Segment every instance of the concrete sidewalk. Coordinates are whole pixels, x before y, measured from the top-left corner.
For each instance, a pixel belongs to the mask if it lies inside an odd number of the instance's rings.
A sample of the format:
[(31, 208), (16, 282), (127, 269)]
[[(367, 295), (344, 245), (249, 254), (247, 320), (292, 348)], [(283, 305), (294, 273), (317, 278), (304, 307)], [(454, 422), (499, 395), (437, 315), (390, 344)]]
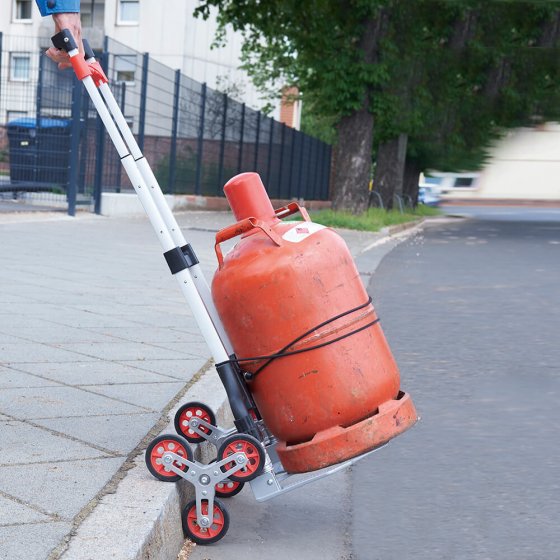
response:
[[(86, 214), (74, 219), (56, 215), (0, 219), (1, 256), (0, 283), (0, 559), (18, 560), (125, 558), (175, 558), (182, 541), (179, 514), (188, 485), (162, 483), (152, 478), (145, 468), (141, 450), (173, 419), (173, 410), (188, 397), (206, 401), (210, 406), (223, 408), (224, 394), (209, 363), (209, 353), (188, 308), (162, 258), (159, 246), (147, 219), (109, 219)], [(215, 231), (233, 222), (230, 212), (189, 212), (177, 216), (189, 243), (193, 245), (209, 280), (216, 264), (213, 249)], [(343, 232), (354, 256), (384, 238), (383, 233)]]

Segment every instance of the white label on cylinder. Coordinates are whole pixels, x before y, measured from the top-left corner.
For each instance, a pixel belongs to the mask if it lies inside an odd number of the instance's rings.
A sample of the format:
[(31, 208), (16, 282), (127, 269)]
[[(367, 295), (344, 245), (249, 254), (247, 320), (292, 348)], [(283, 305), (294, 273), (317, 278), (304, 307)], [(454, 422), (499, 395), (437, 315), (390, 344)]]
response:
[(304, 222), (295, 222), (293, 227), (285, 233), (282, 237), (284, 240), (297, 243), (302, 241), (311, 235), (325, 228), (325, 226), (311, 222)]

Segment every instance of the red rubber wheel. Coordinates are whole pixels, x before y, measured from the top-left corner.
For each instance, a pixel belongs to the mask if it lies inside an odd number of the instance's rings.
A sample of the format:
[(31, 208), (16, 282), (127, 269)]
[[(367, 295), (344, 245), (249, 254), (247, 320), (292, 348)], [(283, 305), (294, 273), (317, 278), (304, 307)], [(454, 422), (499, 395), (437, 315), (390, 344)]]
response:
[[(196, 501), (193, 500), (186, 505), (182, 513), (182, 525), (185, 536), (194, 542), (201, 545), (212, 544), (224, 537), (228, 530), (229, 526), (229, 515), (226, 509), (218, 500), (214, 500), (213, 514), (210, 527), (203, 527), (198, 524), (196, 508)], [(208, 500), (203, 500), (201, 506), (202, 514), (208, 516)]]
[[(215, 415), (211, 409), (205, 404), (198, 402), (188, 402), (179, 408), (175, 416), (174, 423), (175, 428), (178, 434), (184, 437), (190, 443), (200, 443), (204, 441), (204, 438), (189, 428), (189, 420), (193, 417), (199, 418), (213, 425), (217, 425)], [(208, 434), (208, 429), (201, 426), (201, 431)]]
[[(238, 494), (242, 490), (244, 486), (244, 482), (233, 481), (228, 478), (220, 482), (215, 485), (215, 495), (221, 498), (229, 498), (234, 496)], [(211, 464), (216, 462), (216, 458), (209, 463)]]
[(244, 486), (243, 482), (234, 481), (226, 479), (221, 482), (215, 485), (215, 495), (221, 498), (229, 498), (234, 496), (238, 494), (242, 490)]
[[(261, 474), (265, 461), (265, 452), (260, 442), (254, 437), (247, 434), (233, 434), (224, 440), (218, 451), (218, 456), (219, 460), (224, 459), (233, 454), (243, 452), (247, 458), (247, 462), (244, 467), (233, 474), (229, 475), (230, 480), (236, 482), (246, 482), (252, 480)], [(235, 464), (233, 463), (220, 467), (224, 473)]]
[[(162, 460), (164, 453), (168, 452), (172, 452), (188, 460), (192, 461), (194, 457), (191, 449), (187, 442), (182, 438), (176, 435), (166, 434), (157, 437), (150, 443), (146, 450), (145, 459), (148, 469), (153, 476), (162, 481), (173, 482), (180, 480), (181, 476), (168, 469)], [(186, 472), (188, 469), (187, 465), (176, 463), (175, 466), (181, 470)]]

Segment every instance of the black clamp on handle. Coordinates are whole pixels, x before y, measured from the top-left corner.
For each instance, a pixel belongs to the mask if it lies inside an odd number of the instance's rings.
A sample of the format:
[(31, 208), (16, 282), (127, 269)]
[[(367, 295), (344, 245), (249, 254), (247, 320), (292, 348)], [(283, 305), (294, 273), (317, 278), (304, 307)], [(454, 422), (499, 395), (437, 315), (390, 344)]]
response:
[(65, 29), (50, 38), (55, 48), (66, 51), (68, 53), (73, 50), (78, 49), (77, 43), (75, 41), (70, 30)]
[(84, 56), (85, 60), (95, 59), (95, 54), (93, 50), (86, 39), (83, 39), (82, 42), (84, 49)]

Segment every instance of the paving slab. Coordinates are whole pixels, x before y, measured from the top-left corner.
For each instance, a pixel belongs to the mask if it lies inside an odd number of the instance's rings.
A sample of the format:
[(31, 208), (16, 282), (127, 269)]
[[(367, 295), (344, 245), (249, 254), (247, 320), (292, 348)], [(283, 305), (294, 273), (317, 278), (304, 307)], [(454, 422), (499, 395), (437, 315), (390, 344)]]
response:
[(34, 387), (51, 386), (56, 385), (56, 383), (47, 379), (43, 378), (10, 368), (0, 366), (0, 389), (19, 388)]
[(132, 360), (129, 364), (102, 360), (95, 361), (64, 363), (19, 364), (15, 367), (24, 372), (28, 372), (45, 379), (45, 385), (50, 380), (66, 385), (80, 385), (86, 387), (90, 385), (103, 385), (119, 383), (143, 383), (173, 380), (175, 377), (148, 371), (135, 366), (138, 362)]
[[(102, 333), (89, 330), (87, 331), (80, 329), (57, 324), (51, 324), (50, 328), (38, 327), (28, 325), (10, 329), (14, 339), (10, 342), (18, 343), (32, 341), (51, 345), (77, 343), (90, 342), (113, 342), (113, 338)], [(0, 342), (2, 342), (2, 336), (0, 333)]]
[(105, 457), (94, 459), (85, 459), (66, 461), (61, 453), (61, 460), (40, 464), (26, 464), (3, 467), (0, 482), (0, 491), (17, 497), (25, 502), (38, 507), (49, 514), (53, 514), (64, 520), (71, 521), (92, 499), (100, 488), (107, 484), (124, 461), (126, 457)]
[(87, 387), (92, 392), (109, 397), (141, 407), (152, 410), (156, 410), (163, 409), (181, 390), (185, 386), (185, 381), (181, 382), (176, 382), (170, 381), (154, 383), (142, 383), (95, 386)]
[(105, 449), (110, 452), (122, 455), (128, 455), (157, 422), (160, 416), (159, 412), (141, 413), (133, 415), (108, 415), (84, 417), (42, 419), (33, 421), (34, 423)]
[(150, 344), (146, 344), (134, 342), (120, 341), (122, 342), (110, 342), (108, 343), (100, 342), (63, 344), (56, 347), (91, 359), (101, 359), (113, 361), (140, 360), (138, 361), (165, 359), (173, 358), (180, 359), (186, 357), (198, 357), (185, 351), (172, 350)]
[[(0, 543), (2, 528), (10, 525), (35, 523), (42, 522), (47, 522), (53, 519), (52, 518), (34, 509), (11, 498), (0, 495)], [(0, 546), (0, 552), (3, 550)]]
[[(0, 457), (0, 465), (26, 465), (30, 463), (58, 461), (62, 458), (66, 460), (85, 459), (107, 457), (107, 454), (84, 444), (53, 433), (46, 429), (42, 429), (20, 421), (0, 421), (0, 450), (9, 450), (8, 454), (4, 452)], [(22, 442), (34, 442), (29, 445), (22, 445)]]
[(0, 550), (3, 554), (2, 558), (8, 560), (37, 560), (47, 558), (50, 552), (69, 531), (71, 528), (71, 524), (67, 522), (51, 521), (47, 523), (29, 523), (4, 527), (0, 526)]
[[(87, 332), (95, 333), (112, 340), (123, 340), (133, 342), (141, 342), (149, 338), (152, 344), (158, 345), (163, 342), (168, 343), (174, 343), (179, 342), (184, 344), (197, 342), (200, 344), (205, 344), (203, 338), (197, 331), (192, 333), (189, 337), (185, 337), (185, 332), (181, 331), (172, 330), (168, 328), (146, 327), (139, 326), (135, 327), (123, 327), (121, 328), (115, 327), (111, 329), (91, 327)], [(82, 336), (84, 332), (78, 331)]]
[[(71, 362), (77, 359), (77, 353), (60, 348), (43, 344), (30, 342), (20, 342), (15, 344), (13, 343), (2, 344), (0, 351), (0, 364), (38, 363), (49, 362)], [(90, 356), (84, 355), (86, 359), (95, 359), (95, 356)]]
[(207, 360), (202, 358), (196, 358), (192, 359), (182, 359), (170, 360), (166, 359), (162, 360), (146, 360), (131, 362), (124, 361), (121, 363), (136, 367), (139, 369), (161, 374), (179, 379), (184, 379), (187, 372), (191, 371), (193, 367), (197, 371), (204, 366)]
[(112, 413), (114, 414), (146, 412), (145, 408), (126, 403), (110, 398), (97, 395), (89, 391), (71, 387), (55, 386), (51, 387), (16, 389), (7, 389), (0, 392), (0, 409), (4, 413), (20, 419), (53, 418), (64, 416), (86, 416)]

